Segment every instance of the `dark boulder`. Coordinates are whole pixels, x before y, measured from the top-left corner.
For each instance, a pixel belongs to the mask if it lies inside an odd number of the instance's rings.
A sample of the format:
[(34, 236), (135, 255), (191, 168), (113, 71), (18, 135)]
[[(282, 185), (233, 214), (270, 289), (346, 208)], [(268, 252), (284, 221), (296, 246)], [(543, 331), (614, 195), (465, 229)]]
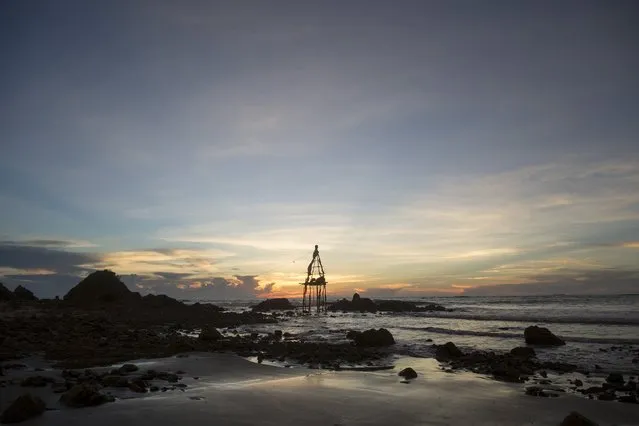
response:
[(628, 403), (638, 404), (639, 402), (639, 401), (635, 395), (629, 394), (631, 395), (623, 395), (618, 397), (617, 399), (619, 402)]
[(139, 300), (139, 294), (131, 292), (115, 273), (109, 270), (97, 271), (90, 274), (68, 292), (64, 297), (65, 301), (73, 304), (82, 306), (107, 303), (122, 302), (128, 302), (134, 300)]
[(378, 308), (376, 304), (369, 298), (365, 298), (361, 297), (357, 292), (353, 296), (351, 302), (345, 299), (335, 302), (329, 306), (329, 310), (334, 311), (357, 312), (369, 312), (373, 313), (377, 312)]
[(289, 300), (285, 298), (276, 298), (272, 299), (267, 299), (261, 302), (257, 305), (253, 306), (252, 310), (256, 312), (275, 310), (286, 310), (295, 309), (295, 306), (291, 304)]
[(527, 344), (541, 345), (550, 346), (556, 346), (565, 345), (565, 341), (564, 341), (552, 333), (549, 329), (542, 327), (534, 326), (530, 326), (525, 329), (524, 334), (525, 340)]
[(623, 384), (624, 382), (624, 378), (622, 374), (618, 373), (610, 373), (606, 379), (607, 383), (619, 384)]
[(354, 340), (356, 337), (360, 332), (352, 330), (349, 330), (346, 334), (346, 338), (350, 340)]
[(202, 329), (198, 338), (199, 340), (207, 342), (216, 341), (222, 338), (223, 336), (216, 328), (212, 327), (206, 327)]
[(572, 412), (561, 422), (560, 426), (598, 426), (598, 424), (577, 412)]
[(106, 387), (112, 387), (123, 388), (128, 387), (129, 384), (128, 379), (119, 375), (106, 375), (101, 380), (101, 384)]
[(5, 424), (21, 422), (40, 415), (45, 411), (46, 407), (44, 402), (38, 397), (27, 393), (20, 396), (12, 402), (10, 406), (3, 412), (0, 418), (0, 422)]
[(134, 372), (138, 371), (139, 367), (134, 364), (132, 364), (128, 363), (123, 365), (119, 368), (119, 372), (122, 374), (125, 374)]
[(19, 286), (15, 288), (13, 294), (14, 292), (15, 299), (19, 300), (30, 301), (37, 301), (38, 299), (32, 292), (21, 285), (19, 285)]
[(437, 346), (435, 358), (439, 361), (447, 361), (452, 359), (461, 357), (463, 354), (459, 348), (457, 348), (455, 344), (451, 342), (447, 342), (446, 344)]
[(53, 383), (54, 379), (50, 377), (46, 377), (37, 375), (39, 376), (31, 376), (23, 379), (21, 383), (21, 387), (45, 387), (49, 383)]
[(392, 335), (388, 330), (384, 328), (377, 329), (379, 330), (371, 329), (367, 330), (363, 332), (357, 334), (354, 339), (357, 346), (366, 347), (376, 347), (389, 346), (395, 344), (395, 341)]
[(6, 301), (13, 300), (15, 297), (14, 293), (8, 289), (1, 283), (0, 284), (0, 301)]
[(414, 369), (413, 369), (409, 367), (407, 368), (405, 368), (398, 373), (398, 375), (405, 378), (406, 379), (412, 379), (417, 377), (418, 376)]
[(535, 350), (533, 348), (525, 347), (515, 347), (517, 348), (513, 348), (510, 352), (511, 355), (517, 358), (523, 359), (527, 359), (532, 358), (536, 356)]
[(114, 400), (111, 396), (100, 393), (97, 388), (88, 384), (77, 384), (60, 396), (60, 402), (69, 407), (77, 407), (96, 406), (107, 402), (111, 402)]

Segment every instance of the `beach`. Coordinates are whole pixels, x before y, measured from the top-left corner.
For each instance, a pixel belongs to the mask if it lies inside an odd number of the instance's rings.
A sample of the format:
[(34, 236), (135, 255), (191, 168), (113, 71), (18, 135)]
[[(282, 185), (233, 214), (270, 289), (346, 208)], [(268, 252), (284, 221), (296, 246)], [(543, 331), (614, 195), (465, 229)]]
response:
[[(570, 411), (577, 411), (601, 425), (639, 425), (639, 405), (589, 401), (568, 394), (555, 398), (534, 398), (523, 395), (518, 386), (496, 382), (472, 373), (443, 373), (434, 359), (398, 359), (394, 369), (376, 372), (322, 371), (301, 368), (283, 368), (253, 363), (234, 355), (201, 353), (192, 353), (187, 356), (132, 361), (141, 368), (184, 371), (185, 390), (144, 394), (122, 393), (116, 401), (99, 406), (79, 409), (61, 407), (56, 401), (56, 396), (41, 390), (48, 407), (53, 409), (36, 418), (26, 421), (23, 425), (113, 425), (154, 424), (158, 426), (185, 423), (193, 425), (215, 424), (228, 425), (390, 425), (558, 425)], [(408, 365), (414, 368), (420, 376), (404, 384), (397, 372)], [(4, 406), (16, 388), (0, 388)]]
[[(278, 424), (341, 425), (396, 424), (400, 425), (511, 424), (557, 425), (574, 410), (603, 425), (639, 425), (639, 405), (637, 401), (637, 343), (631, 331), (636, 328), (635, 298), (625, 302), (628, 309), (622, 325), (618, 318), (581, 319), (582, 305), (604, 306), (621, 303), (616, 299), (577, 299), (563, 310), (563, 318), (548, 318), (545, 324), (562, 333), (559, 337), (545, 327), (530, 326), (546, 302), (523, 298), (508, 302), (507, 309), (518, 312), (516, 318), (504, 313), (504, 300), (492, 300), (499, 308), (486, 308), (486, 301), (401, 301), (377, 301), (353, 296), (353, 300), (335, 303), (325, 315), (305, 315), (286, 299), (264, 300), (258, 307), (246, 301), (220, 307), (213, 304), (184, 303), (167, 297), (138, 295), (123, 288), (120, 298), (110, 302), (19, 300), (1, 305), (0, 413), (28, 393), (35, 408), (19, 420), (29, 424), (85, 424), (88, 418), (94, 424), (153, 422), (161, 426), (185, 421), (200, 425), (213, 419), (222, 424)], [(405, 379), (400, 373), (406, 366), (415, 370), (417, 377)], [(526, 309), (536, 311), (527, 317), (522, 314)], [(468, 309), (473, 303), (480, 308)]]

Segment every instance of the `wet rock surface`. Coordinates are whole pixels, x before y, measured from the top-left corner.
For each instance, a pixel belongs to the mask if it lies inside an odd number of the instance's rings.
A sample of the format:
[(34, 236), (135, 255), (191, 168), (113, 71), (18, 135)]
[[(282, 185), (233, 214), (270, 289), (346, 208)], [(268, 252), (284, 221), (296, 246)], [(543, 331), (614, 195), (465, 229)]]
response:
[(66, 392), (61, 395), (60, 401), (63, 405), (76, 408), (80, 407), (95, 406), (114, 401), (112, 396), (101, 393), (96, 385), (85, 383), (77, 384), (72, 387)]
[(328, 307), (328, 311), (359, 312), (367, 312), (371, 313), (382, 312), (393, 312), (397, 313), (406, 312), (450, 311), (441, 305), (432, 304), (421, 305), (415, 302), (396, 300), (383, 300), (375, 301), (369, 298), (362, 297), (356, 292), (350, 301), (346, 299), (342, 299), (332, 303)]
[(418, 375), (415, 371), (415, 370), (410, 367), (408, 367), (403, 369), (397, 374), (400, 376), (406, 379), (413, 379), (417, 377), (418, 377)]
[(275, 298), (273, 299), (267, 299), (261, 302), (252, 308), (253, 312), (259, 312), (275, 310), (288, 310), (295, 309), (295, 305), (294, 307), (289, 300), (285, 298)]
[(27, 393), (16, 398), (2, 414), (0, 417), (0, 423), (8, 424), (13, 423), (18, 423), (40, 415), (45, 411), (46, 407), (44, 402), (38, 397)]
[(524, 337), (527, 344), (547, 346), (558, 346), (565, 345), (565, 341), (564, 341), (555, 335), (548, 329), (544, 327), (534, 326), (529, 326), (524, 331)]
[(560, 425), (561, 426), (598, 426), (598, 424), (577, 412), (571, 412), (568, 416), (564, 418)]
[(356, 332), (351, 334), (356, 346), (363, 347), (380, 347), (394, 345), (395, 341), (392, 335), (388, 330), (384, 328), (378, 329), (371, 329), (361, 332)]

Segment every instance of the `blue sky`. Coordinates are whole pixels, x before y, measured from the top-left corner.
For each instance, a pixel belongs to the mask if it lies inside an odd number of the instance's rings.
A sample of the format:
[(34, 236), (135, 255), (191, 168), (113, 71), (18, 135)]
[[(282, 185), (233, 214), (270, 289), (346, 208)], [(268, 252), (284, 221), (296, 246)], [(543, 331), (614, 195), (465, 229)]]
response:
[(0, 277), (9, 287), (21, 283), (43, 295), (62, 294), (91, 269), (108, 267), (123, 275), (132, 287), (184, 297), (248, 297), (296, 293), (314, 244), (319, 244), (333, 294), (348, 294), (356, 289), (372, 295), (495, 294), (518, 292), (631, 292), (639, 290), (639, 107), (638, 9), (634, 1), (486, 2), (368, 1), (312, 2), (102, 1), (4, 1), (0, 7), (0, 41), (5, 63), (0, 84), (0, 216)]

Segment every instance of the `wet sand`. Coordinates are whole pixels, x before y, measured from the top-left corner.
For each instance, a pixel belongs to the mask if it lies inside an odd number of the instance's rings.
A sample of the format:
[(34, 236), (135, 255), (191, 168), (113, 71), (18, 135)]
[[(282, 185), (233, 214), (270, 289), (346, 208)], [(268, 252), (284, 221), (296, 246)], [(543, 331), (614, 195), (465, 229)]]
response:
[[(188, 385), (184, 391), (138, 394), (124, 391), (115, 402), (97, 407), (75, 409), (61, 408), (57, 402), (59, 396), (46, 389), (35, 389), (35, 393), (43, 396), (49, 408), (60, 409), (46, 412), (40, 417), (21, 424), (28, 425), (86, 425), (99, 426), (151, 424), (158, 426), (179, 424), (200, 425), (322, 425), (558, 425), (570, 411), (578, 411), (602, 425), (639, 425), (639, 405), (587, 400), (570, 395), (563, 395), (558, 398), (538, 398), (524, 395), (520, 386), (501, 383), (470, 373), (446, 373), (441, 371), (436, 360), (409, 358), (398, 360), (395, 369), (375, 372), (325, 371), (297, 368), (289, 369), (256, 364), (234, 355), (208, 353), (162, 359), (133, 361), (142, 369), (186, 371), (182, 382)], [(409, 365), (418, 372), (419, 377), (409, 383), (402, 383), (396, 372)], [(3, 402), (28, 389), (13, 386), (1, 389)]]

